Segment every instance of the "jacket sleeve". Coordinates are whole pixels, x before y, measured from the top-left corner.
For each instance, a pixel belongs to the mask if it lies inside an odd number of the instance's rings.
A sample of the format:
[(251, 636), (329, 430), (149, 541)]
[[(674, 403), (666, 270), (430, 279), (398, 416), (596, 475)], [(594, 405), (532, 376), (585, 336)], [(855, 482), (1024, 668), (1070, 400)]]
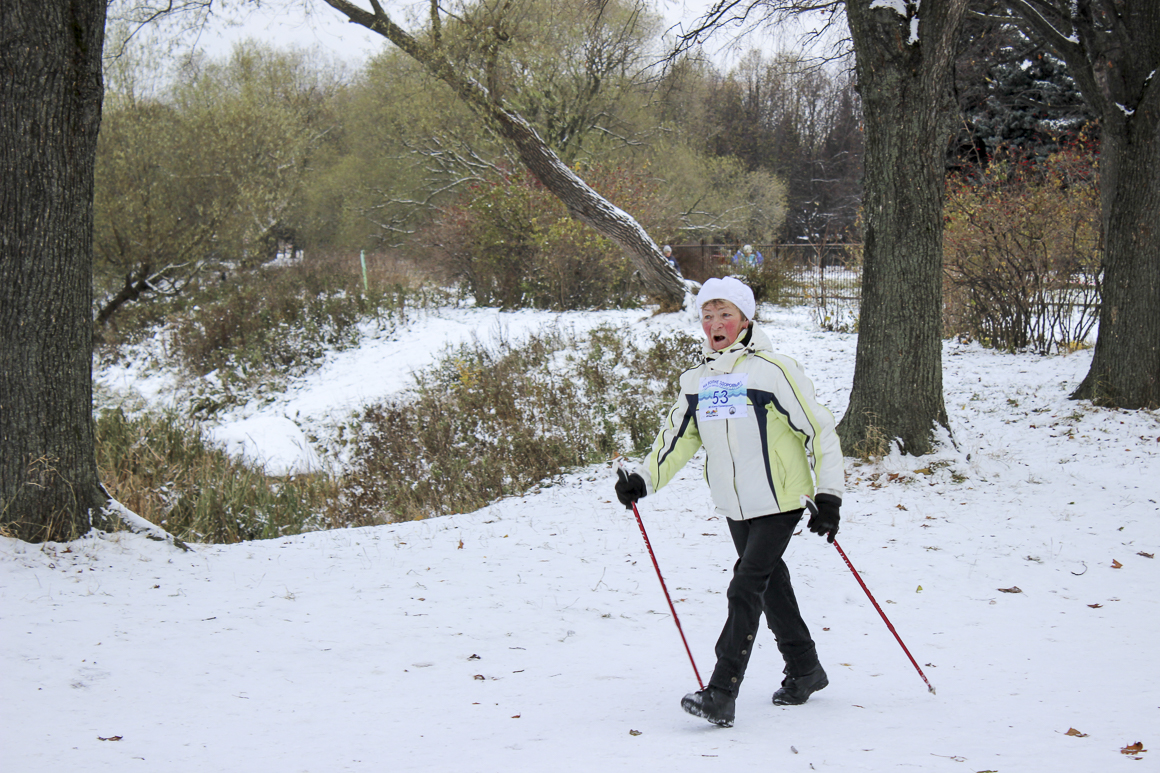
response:
[(697, 393), (688, 393), (685, 389), (662, 421), (662, 426), (648, 454), (637, 471), (644, 478), (649, 495), (668, 483), (679, 470), (688, 462), (701, 446), (701, 439), (696, 422)]
[(806, 376), (796, 361), (785, 357), (778, 357), (770, 360), (781, 372), (783, 379), (777, 379), (775, 392), (778, 396), (779, 407), (785, 413), (790, 425), (804, 436), (805, 448), (816, 479), (817, 493), (827, 493), (842, 499), (845, 487), (844, 460), (832, 413), (826, 408), (818, 403), (812, 381)]

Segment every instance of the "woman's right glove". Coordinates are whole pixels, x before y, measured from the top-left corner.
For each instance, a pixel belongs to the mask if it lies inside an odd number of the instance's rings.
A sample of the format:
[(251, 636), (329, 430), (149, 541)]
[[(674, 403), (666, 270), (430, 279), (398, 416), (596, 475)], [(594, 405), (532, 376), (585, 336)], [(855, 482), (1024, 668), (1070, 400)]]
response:
[(839, 512), (841, 504), (841, 499), (831, 494), (819, 493), (814, 498), (815, 508), (810, 508), (811, 514), (806, 526), (811, 532), (828, 537), (828, 542), (832, 544), (838, 531), (840, 518)]
[(628, 473), (622, 468), (617, 469), (618, 480), (615, 485), (615, 489), (618, 500), (629, 510), (633, 503), (647, 495), (647, 489), (643, 478), (637, 473)]

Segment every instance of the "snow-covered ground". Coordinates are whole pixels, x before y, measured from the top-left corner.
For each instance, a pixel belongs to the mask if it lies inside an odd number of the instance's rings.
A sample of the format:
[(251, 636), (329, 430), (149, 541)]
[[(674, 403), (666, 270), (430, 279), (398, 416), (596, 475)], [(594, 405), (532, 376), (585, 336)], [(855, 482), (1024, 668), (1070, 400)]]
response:
[[(946, 403), (958, 445), (923, 458), (893, 456), (866, 466), (847, 459), (848, 489), (839, 541), (936, 690), (931, 694), (832, 546), (806, 531), (793, 540), (786, 560), (832, 684), (801, 707), (775, 707), (769, 700), (781, 677), (773, 636), (764, 630), (740, 695), (735, 728), (721, 729), (681, 712), (679, 699), (698, 685), (635, 521), (612, 499), (613, 472), (605, 465), (577, 471), (553, 486), (467, 514), (381, 527), (318, 533), (239, 545), (196, 545), (190, 554), (124, 532), (42, 547), (0, 538), (0, 653), (4, 666), (0, 735), (4, 771), (494, 771), (905, 770), (975, 772), (1157, 770), (1160, 750), (1123, 753), (1160, 744), (1158, 549), (1160, 545), (1160, 417), (1155, 413), (1095, 409), (1066, 399), (1090, 363), (1090, 351), (1064, 357), (1013, 356), (948, 342), (944, 354)], [(256, 458), (293, 464), (303, 447), (285, 432), (262, 433), (275, 418), (307, 430), (402, 386), (448, 342), (505, 326), (514, 334), (554, 322), (555, 316), (461, 310), (428, 316), (409, 329), (338, 356), (273, 402), (236, 411), (214, 431)], [(696, 459), (674, 484), (640, 503), (641, 513), (702, 677), (709, 678), (733, 555), (725, 524), (714, 518)], [(763, 309), (764, 325), (779, 348), (800, 360), (835, 414), (846, 405), (856, 338), (817, 331), (803, 310)], [(162, 401), (167, 389), (147, 373), (123, 369), (99, 374), (103, 387)], [(687, 317), (646, 317), (639, 313), (565, 315), (566, 324), (678, 325), (696, 331)]]

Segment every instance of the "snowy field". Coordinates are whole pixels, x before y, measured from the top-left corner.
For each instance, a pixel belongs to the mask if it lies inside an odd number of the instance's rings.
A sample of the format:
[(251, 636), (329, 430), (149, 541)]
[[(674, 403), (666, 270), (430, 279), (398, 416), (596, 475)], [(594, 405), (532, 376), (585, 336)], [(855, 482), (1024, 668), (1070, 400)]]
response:
[[(832, 546), (804, 531), (787, 552), (800, 602), (832, 684), (798, 708), (771, 705), (781, 666), (771, 633), (763, 631), (738, 701), (736, 726), (724, 730), (681, 712), (679, 699), (698, 686), (635, 521), (612, 497), (613, 471), (605, 464), (575, 472), (549, 487), (469, 513), (417, 522), (233, 545), (196, 545), (190, 554), (125, 533), (41, 546), (0, 539), (0, 653), (4, 666), (0, 735), (4, 771), (294, 772), (371, 771), (809, 771), (1086, 772), (1160, 770), (1160, 605), (1160, 516), (1160, 418), (1155, 412), (1102, 410), (1066, 399), (1090, 363), (1090, 351), (1064, 357), (1010, 356), (948, 341), (944, 353), (946, 403), (958, 446), (921, 458), (894, 456), (866, 466), (847, 458), (848, 490), (838, 539), (938, 693), (931, 694)], [(304, 433), (405, 385), (410, 373), (433, 362), (438, 346), (504, 327), (512, 336), (552, 322), (558, 315), (458, 309), (415, 320), (415, 327), (336, 356), (277, 400), (228, 415), (214, 433), (240, 451), (285, 468), (311, 463)], [(675, 483), (639, 506), (702, 677), (709, 678), (733, 555), (725, 524), (714, 518), (696, 459)], [(804, 310), (769, 309), (761, 317), (776, 347), (802, 361), (823, 402), (840, 415), (850, 390), (856, 339), (815, 329)], [(103, 388), (161, 403), (169, 393), (163, 375), (124, 368), (97, 374)], [(579, 330), (606, 320), (623, 325), (626, 335), (646, 326), (695, 327), (688, 316), (564, 315)]]

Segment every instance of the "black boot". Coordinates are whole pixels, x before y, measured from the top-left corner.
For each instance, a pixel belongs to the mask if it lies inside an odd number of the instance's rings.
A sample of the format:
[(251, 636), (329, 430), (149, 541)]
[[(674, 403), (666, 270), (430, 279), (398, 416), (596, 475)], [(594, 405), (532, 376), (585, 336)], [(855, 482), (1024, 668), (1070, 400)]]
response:
[(681, 702), (682, 708), (687, 712), (693, 715), (705, 718), (711, 723), (724, 727), (732, 727), (735, 716), (735, 698), (729, 691), (710, 686), (703, 690), (685, 695)]
[(799, 705), (805, 703), (811, 694), (826, 687), (828, 683), (828, 677), (820, 665), (806, 674), (798, 676), (787, 676), (782, 682), (782, 686), (772, 695), (772, 702), (777, 705)]

